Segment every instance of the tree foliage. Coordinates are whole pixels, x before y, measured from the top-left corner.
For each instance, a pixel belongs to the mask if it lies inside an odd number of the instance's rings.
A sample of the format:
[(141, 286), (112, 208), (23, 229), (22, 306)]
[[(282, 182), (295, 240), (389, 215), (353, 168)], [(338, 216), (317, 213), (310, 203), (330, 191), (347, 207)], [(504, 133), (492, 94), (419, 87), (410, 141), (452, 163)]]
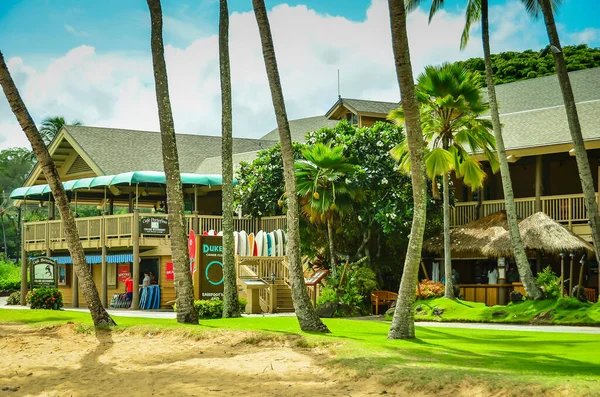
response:
[[(544, 57), (539, 57), (540, 51), (527, 50), (522, 52), (516, 52), (510, 51), (491, 55), (494, 77), (494, 84), (501, 84), (540, 77), (555, 74), (553, 55), (549, 54)], [(564, 46), (563, 51), (569, 72), (579, 70), (597, 67), (600, 67), (600, 48), (590, 48), (585, 44), (582, 45)], [(471, 58), (464, 61), (457, 62), (471, 70), (480, 72), (480, 82), (482, 86), (487, 86), (485, 80), (485, 66), (483, 58)]]

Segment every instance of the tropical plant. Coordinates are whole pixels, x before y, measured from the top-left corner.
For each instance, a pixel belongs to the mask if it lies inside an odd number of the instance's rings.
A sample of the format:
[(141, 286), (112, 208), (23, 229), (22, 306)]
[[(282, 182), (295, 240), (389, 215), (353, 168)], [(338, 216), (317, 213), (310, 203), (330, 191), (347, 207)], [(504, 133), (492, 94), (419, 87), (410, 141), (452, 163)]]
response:
[(10, 294), (8, 298), (7, 297), (6, 305), (19, 305), (20, 301), (20, 292), (17, 291)]
[(35, 288), (27, 294), (27, 303), (29, 303), (31, 309), (38, 309), (57, 310), (63, 308), (63, 299), (62, 292), (58, 289), (54, 287), (41, 287), (39, 288)]
[[(95, 326), (112, 326), (117, 325), (104, 309), (90, 271), (87, 265), (85, 255), (74, 218), (70, 211), (70, 206), (61, 180), (55, 165), (41, 136), (16, 87), (2, 55), (0, 51), (0, 83), (11, 108), (21, 127), (28, 139), (50, 187), (62, 219), (62, 226), (66, 239), (67, 245), (73, 261), (73, 265), (78, 279), (78, 284), (82, 291), (86, 301)], [(25, 304), (27, 290), (26, 283), (22, 283), (21, 292), (21, 304)], [(22, 279), (27, 278), (26, 266), (22, 263)]]
[[(494, 137), (490, 131), (491, 125), (490, 121), (479, 117), (489, 109), (481, 94), (480, 86), (477, 82), (477, 74), (457, 64), (444, 64), (440, 66), (427, 66), (424, 72), (418, 77), (416, 91), (418, 100), (421, 105), (421, 120), (424, 137), (429, 149), (425, 155), (426, 172), (433, 184), (434, 192), (437, 185), (436, 177), (442, 176), (444, 225), (444, 262), (446, 275), (452, 274), (450, 240), (450, 172), (454, 171), (456, 178), (462, 178), (465, 184), (473, 189), (481, 187), (485, 178), (485, 174), (480, 164), (471, 154), (481, 151), (490, 163), (494, 172), (497, 168)], [(407, 145), (402, 143), (392, 150), (392, 155), (398, 159), (400, 168), (407, 172), (411, 169)], [(404, 109), (400, 109), (390, 112), (389, 118), (400, 124), (405, 123)], [(445, 298), (454, 298), (454, 289), (450, 277), (446, 277)]]
[[(169, 94), (167, 72), (164, 54), (164, 49), (162, 33), (163, 20), (160, 0), (147, 0), (151, 19), (151, 45), (158, 112), (161, 135), (163, 164), (165, 172), (169, 227), (171, 236), (170, 242), (174, 268), (177, 308), (177, 321), (181, 323), (198, 324), (198, 315), (193, 305), (194, 299), (193, 283), (189, 270), (189, 260), (183, 191), (180, 175), (179, 159), (176, 142), (175, 131)], [(133, 307), (138, 308), (137, 295), (134, 290)]]
[(417, 300), (421, 300), (444, 296), (445, 291), (445, 287), (442, 283), (429, 280), (422, 280), (416, 288), (415, 291), (415, 295)]
[[(484, 55), (484, 61), (485, 79), (487, 87), (491, 119), (497, 151), (505, 202), (505, 208), (507, 215), (507, 220), (511, 242), (518, 270), (526, 292), (533, 299), (541, 298), (541, 293), (537, 287), (525, 252), (519, 231), (511, 179), (502, 133), (494, 82), (489, 36), (488, 11), (488, 0), (468, 0), (466, 10), (466, 20), (461, 39), (461, 50), (465, 47), (469, 40), (471, 27), (475, 23), (480, 20), (482, 25), (482, 39)], [(430, 20), (443, 4), (444, 0), (433, 0), (430, 11)], [(411, 0), (410, 7), (418, 5), (421, 1), (416, 0)]]
[(557, 299), (561, 296), (560, 285), (560, 279), (552, 270), (550, 266), (547, 266), (543, 271), (538, 273), (536, 277), (536, 283), (544, 292), (546, 299)]
[(413, 193), (414, 212), (409, 241), (404, 264), (404, 269), (399, 289), (398, 299), (388, 337), (390, 339), (400, 339), (415, 338), (414, 314), (413, 305), (415, 299), (414, 288), (418, 279), (418, 269), (421, 259), (422, 244), (426, 220), (427, 198), (427, 188), (424, 157), (424, 141), (420, 118), (419, 105), (416, 95), (412, 70), (406, 22), (406, 12), (404, 0), (388, 0), (392, 42), (392, 46), (405, 121), (406, 131), (406, 140), (411, 163), (411, 178)]
[(319, 317), (311, 303), (305, 285), (300, 256), (299, 214), (293, 151), (291, 135), (276, 59), (270, 27), (264, 0), (254, 0), (252, 1), (261, 41), (263, 55), (279, 132), (284, 172), (285, 187), (288, 207), (287, 214), (288, 240), (287, 253), (290, 270), (290, 277), (294, 307), (301, 329), (305, 331), (322, 332), (329, 332), (329, 330)]
[(298, 194), (300, 195), (303, 212), (309, 219), (311, 223), (326, 223), (327, 226), (331, 269), (332, 273), (336, 274), (335, 249), (333, 232), (335, 219), (340, 217), (352, 210), (353, 202), (357, 197), (359, 192), (349, 179), (355, 171), (355, 165), (343, 155), (343, 146), (333, 147), (319, 143), (302, 151), (304, 159), (295, 161)]
[[(65, 118), (61, 116), (57, 116), (53, 117), (46, 117), (42, 122), (39, 131), (45, 144), (49, 145), (60, 130), (66, 124)], [(83, 125), (79, 120), (74, 120), (69, 123), (69, 125)]]
[(229, 44), (229, 16), (227, 0), (220, 0), (219, 43), (220, 76), (221, 86), (222, 118), (222, 203), (223, 229), (223, 261), (224, 283), (224, 300), (222, 316), (227, 318), (239, 315), (236, 272), (234, 260), (234, 245), (233, 206), (234, 198), (232, 144), (232, 110)]

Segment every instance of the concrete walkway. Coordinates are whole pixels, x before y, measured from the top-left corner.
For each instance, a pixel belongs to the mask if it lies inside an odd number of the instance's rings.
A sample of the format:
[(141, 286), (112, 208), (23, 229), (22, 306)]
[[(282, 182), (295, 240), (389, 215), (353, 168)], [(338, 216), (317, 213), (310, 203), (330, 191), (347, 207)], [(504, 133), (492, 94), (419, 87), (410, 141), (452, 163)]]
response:
[[(547, 325), (507, 324), (483, 323), (450, 323), (428, 322), (417, 322), (415, 326), (420, 327), (454, 328), (471, 329), (513, 331), (562, 333), (595, 334), (600, 334), (600, 327), (588, 327)], [(171, 311), (149, 310), (108, 309), (110, 315), (126, 317), (149, 318), (176, 319), (176, 313)], [(256, 314), (252, 315), (244, 314), (243, 317), (294, 317), (295, 313), (280, 313), (278, 314)], [(386, 321), (383, 316), (367, 316), (358, 318), (350, 318), (347, 320)], [(23, 309), (23, 306), (6, 306), (6, 297), (0, 297), (0, 309)], [(66, 311), (89, 312), (87, 308), (65, 308)], [(0, 320), (3, 318), (0, 313)]]

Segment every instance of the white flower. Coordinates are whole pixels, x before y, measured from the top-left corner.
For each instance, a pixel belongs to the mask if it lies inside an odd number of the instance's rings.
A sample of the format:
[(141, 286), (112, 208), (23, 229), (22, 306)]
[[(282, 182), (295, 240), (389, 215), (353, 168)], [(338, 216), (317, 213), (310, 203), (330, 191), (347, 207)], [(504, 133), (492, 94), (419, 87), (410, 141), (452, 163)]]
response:
[(387, 185), (388, 181), (385, 177), (381, 180), (381, 183), (385, 185), (386, 183)]
[(375, 144), (379, 147), (385, 146), (384, 145), (384, 143), (380, 140)]
[(350, 184), (351, 182), (349, 178), (346, 178), (345, 181), (346, 184)]
[(392, 212), (391, 217), (394, 221), (395, 220), (397, 216), (394, 212), (393, 214)]
[(360, 221), (362, 221), (362, 218), (359, 214), (358, 219)]
[(262, 213), (261, 211), (258, 211), (258, 214), (259, 216), (263, 214)]

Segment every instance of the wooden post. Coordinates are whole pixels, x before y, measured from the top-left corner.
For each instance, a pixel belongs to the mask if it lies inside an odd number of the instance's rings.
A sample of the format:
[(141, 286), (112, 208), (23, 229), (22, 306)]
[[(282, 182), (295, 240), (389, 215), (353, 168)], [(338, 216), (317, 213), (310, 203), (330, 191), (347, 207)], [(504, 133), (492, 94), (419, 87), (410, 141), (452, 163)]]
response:
[(48, 221), (46, 221), (45, 226), (45, 243), (44, 241), (45, 247), (45, 254), (48, 258), (49, 257), (51, 256), (50, 241), (49, 234), (50, 230)]
[(107, 258), (106, 235), (106, 224), (105, 213), (103, 213), (101, 220), (101, 235), (100, 237), (102, 250), (101, 257), (101, 279), (102, 277), (101, 286), (101, 303), (105, 309), (108, 305), (108, 296), (107, 273)]
[(111, 198), (109, 200), (109, 215), (113, 215), (114, 213), (114, 200), (115, 199)]
[(49, 220), (54, 220), (56, 217), (55, 205), (54, 201), (49, 201)]
[(582, 284), (583, 280), (583, 271), (585, 260), (585, 255), (581, 257), (580, 264), (580, 269), (578, 282), (577, 289), (577, 294), (576, 296), (578, 300), (581, 293)]
[(28, 272), (28, 261), (26, 248), (25, 241), (25, 228), (26, 224), (24, 219), (21, 225), (21, 274), (22, 272), (21, 289), (20, 304), (24, 306), (26, 305), (26, 298), (28, 290), (27, 280)]
[(564, 295), (564, 259), (565, 253), (563, 252), (560, 253), (561, 261), (561, 267), (560, 286), (560, 296), (563, 297)]
[(270, 298), (271, 298), (270, 305), (270, 313), (277, 313), (277, 285), (274, 280), (271, 285), (271, 289)]
[(542, 209), (541, 197), (543, 193), (543, 183), (542, 185), (543, 168), (542, 155), (536, 155), (536, 163), (535, 186), (535, 203), (534, 208), (535, 212), (539, 212), (543, 210)]
[(570, 271), (569, 276), (570, 274), (569, 281), (569, 296), (572, 297), (573, 295), (573, 264), (574, 258), (574, 254), (573, 250), (570, 254)]
[(429, 278), (425, 265), (423, 261), (421, 261), (421, 267), (423, 271), (425, 276), (425, 280), (429, 280)]
[(195, 209), (192, 213), (192, 228), (196, 234), (201, 234), (200, 229), (199, 231), (199, 226), (198, 211), (196, 210)]
[(133, 212), (132, 238), (133, 252), (133, 294), (131, 308), (135, 310), (139, 310), (139, 299), (140, 267), (139, 244), (139, 209), (135, 209)]
[(72, 271), (72, 307), (76, 308), (79, 307), (79, 293), (78, 278), (76, 274), (74, 265), (72, 263), (71, 267)]
[(133, 193), (130, 192), (128, 196), (128, 209), (129, 213), (133, 213), (134, 212), (133, 201)]

